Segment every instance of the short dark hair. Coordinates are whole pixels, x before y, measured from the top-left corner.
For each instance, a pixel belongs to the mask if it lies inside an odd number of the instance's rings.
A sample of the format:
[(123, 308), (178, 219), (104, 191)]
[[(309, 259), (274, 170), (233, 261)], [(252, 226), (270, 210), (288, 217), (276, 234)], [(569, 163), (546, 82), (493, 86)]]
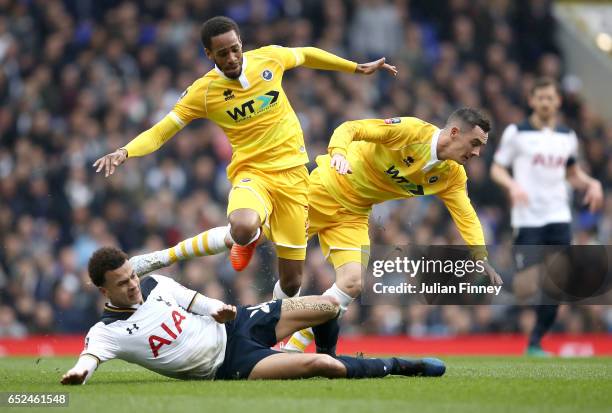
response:
[(536, 79), (530, 90), (530, 95), (534, 95), (535, 92), (539, 89), (545, 88), (553, 86), (557, 94), (561, 96), (561, 92), (559, 84), (555, 79), (548, 77), (541, 77)]
[(210, 19), (203, 23), (200, 30), (202, 45), (203, 43), (204, 47), (210, 50), (211, 48), (211, 41), (212, 37), (234, 30), (239, 38), (240, 36), (240, 32), (238, 26), (236, 22), (230, 18), (223, 16), (217, 16)]
[(105, 273), (108, 271), (112, 271), (122, 266), (128, 258), (127, 254), (118, 248), (112, 247), (102, 247), (95, 251), (89, 260), (88, 265), (88, 270), (90, 278), (93, 284), (99, 287), (103, 286), (105, 282)]
[(487, 134), (491, 129), (491, 123), (489, 119), (481, 112), (475, 109), (471, 108), (461, 108), (454, 111), (449, 117), (447, 123), (448, 124), (456, 120), (460, 121), (471, 130), (476, 126), (479, 126)]

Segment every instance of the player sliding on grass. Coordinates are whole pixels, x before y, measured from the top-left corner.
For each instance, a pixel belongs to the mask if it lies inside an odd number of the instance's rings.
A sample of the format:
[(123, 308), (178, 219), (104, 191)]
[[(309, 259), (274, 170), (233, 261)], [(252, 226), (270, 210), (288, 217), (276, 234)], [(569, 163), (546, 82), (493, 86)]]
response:
[[(279, 279), (274, 290), (276, 299), (297, 295), (301, 281), (307, 240), (305, 231), (308, 212), (308, 173), (305, 165), (308, 161), (301, 127), (281, 84), (285, 71), (300, 66), (368, 75), (382, 69), (396, 75), (396, 68), (387, 64), (384, 58), (366, 64), (358, 64), (313, 47), (290, 48), (269, 46), (243, 53), (239, 29), (234, 21), (226, 17), (214, 17), (203, 24), (201, 38), (207, 57), (215, 63), (215, 68), (193, 83), (185, 92), (172, 111), (153, 127), (139, 135), (124, 147), (97, 160), (93, 165), (108, 176), (128, 158), (143, 156), (155, 151), (194, 119), (207, 118), (221, 127), (232, 145), (233, 155), (226, 173), (232, 184), (227, 211), (230, 228), (218, 228), (206, 235), (206, 240), (212, 245), (222, 245), (225, 238), (234, 240), (230, 258), (234, 268), (239, 272), (248, 264), (262, 231), (275, 244), (279, 262)], [(207, 253), (219, 252), (210, 248)]]
[[(85, 347), (76, 364), (61, 379), (61, 384), (83, 384), (90, 378), (100, 363), (116, 358), (137, 364), (163, 375), (181, 379), (290, 379), (320, 376), (330, 378), (366, 378), (383, 377), (390, 374), (408, 376), (441, 376), (445, 371), (445, 365), (438, 359), (409, 360), (397, 358), (379, 359), (368, 359), (334, 355), (339, 330), (337, 322), (339, 307), (334, 297), (312, 296), (277, 300), (251, 306), (237, 307), (204, 296), (179, 284), (170, 278), (159, 275), (151, 275), (140, 279), (124, 252), (115, 248), (105, 247), (96, 251), (90, 259), (88, 267), (91, 280), (108, 299), (101, 320), (90, 329), (85, 340)], [(279, 340), (307, 326), (313, 326), (317, 347), (323, 354), (292, 354), (269, 349)]]

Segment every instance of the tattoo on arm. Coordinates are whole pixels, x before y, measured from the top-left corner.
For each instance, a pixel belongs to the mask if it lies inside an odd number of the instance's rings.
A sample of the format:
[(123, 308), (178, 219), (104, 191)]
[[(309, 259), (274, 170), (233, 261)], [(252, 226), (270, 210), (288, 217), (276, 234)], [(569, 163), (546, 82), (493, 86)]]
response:
[(282, 311), (310, 310), (323, 312), (337, 314), (339, 310), (338, 306), (328, 302), (319, 302), (317, 301), (313, 302), (312, 299), (305, 297), (295, 297), (295, 298), (282, 299)]

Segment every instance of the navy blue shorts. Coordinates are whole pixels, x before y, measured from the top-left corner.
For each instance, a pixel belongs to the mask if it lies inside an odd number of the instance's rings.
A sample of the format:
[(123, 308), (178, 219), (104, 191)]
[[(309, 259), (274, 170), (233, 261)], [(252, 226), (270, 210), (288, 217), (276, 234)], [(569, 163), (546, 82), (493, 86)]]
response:
[(555, 223), (539, 227), (520, 227), (514, 243), (514, 254), (516, 269), (520, 271), (537, 264), (541, 262), (546, 253), (550, 249), (544, 249), (537, 247), (543, 245), (571, 245), (571, 228), (569, 223)]
[(252, 306), (238, 306), (237, 315), (234, 320), (225, 324), (227, 335), (227, 341), (224, 361), (216, 372), (215, 379), (220, 380), (230, 380), (247, 379), (255, 365), (264, 358), (280, 352), (269, 349), (277, 343), (275, 329), (281, 314), (281, 306), (282, 300), (276, 300)]

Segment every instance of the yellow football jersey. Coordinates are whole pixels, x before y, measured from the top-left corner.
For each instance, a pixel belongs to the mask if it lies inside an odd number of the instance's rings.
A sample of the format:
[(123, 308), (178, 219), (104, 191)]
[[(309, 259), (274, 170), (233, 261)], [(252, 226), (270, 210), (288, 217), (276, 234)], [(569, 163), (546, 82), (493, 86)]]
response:
[(297, 117), (291, 106), (281, 85), (284, 71), (290, 69), (303, 63), (304, 58), (298, 50), (275, 46), (269, 46), (243, 53), (243, 70), (239, 79), (229, 79), (216, 67), (191, 85), (173, 110), (185, 124), (197, 118), (209, 118), (223, 129), (232, 145), (233, 156), (227, 172), (230, 179), (242, 165), (247, 164), (264, 171), (275, 171), (287, 169), (307, 163), (308, 159), (304, 144), (303, 134)]
[(268, 46), (243, 53), (242, 73), (238, 79), (229, 79), (216, 67), (192, 84), (184, 93), (171, 112), (156, 124), (133, 139), (124, 147), (129, 157), (144, 156), (158, 149), (191, 121), (198, 118), (208, 118), (220, 126), (228, 137), (233, 149), (233, 158), (227, 170), (229, 180), (235, 176), (238, 170), (245, 166), (262, 171), (281, 171), (305, 164), (308, 160), (300, 124), (281, 86), (284, 71), (300, 65), (314, 69), (331, 70), (355, 73), (358, 64), (313, 47), (287, 48), (276, 46)]
[[(401, 118), (361, 120), (346, 122), (335, 130), (329, 144), (329, 154), (317, 157), (317, 162), (322, 182), (331, 195), (343, 206), (354, 212), (369, 213), (372, 205), (394, 199), (400, 199), (426, 195), (437, 195), (445, 204), (466, 243), (470, 245), (484, 245), (484, 238), (479, 220), (469, 200), (466, 187), (467, 177), (463, 166), (451, 160), (441, 161), (437, 159), (436, 149), (440, 128), (414, 117), (401, 117)], [(330, 165), (331, 154), (344, 153), (351, 166), (353, 174), (339, 175)]]

